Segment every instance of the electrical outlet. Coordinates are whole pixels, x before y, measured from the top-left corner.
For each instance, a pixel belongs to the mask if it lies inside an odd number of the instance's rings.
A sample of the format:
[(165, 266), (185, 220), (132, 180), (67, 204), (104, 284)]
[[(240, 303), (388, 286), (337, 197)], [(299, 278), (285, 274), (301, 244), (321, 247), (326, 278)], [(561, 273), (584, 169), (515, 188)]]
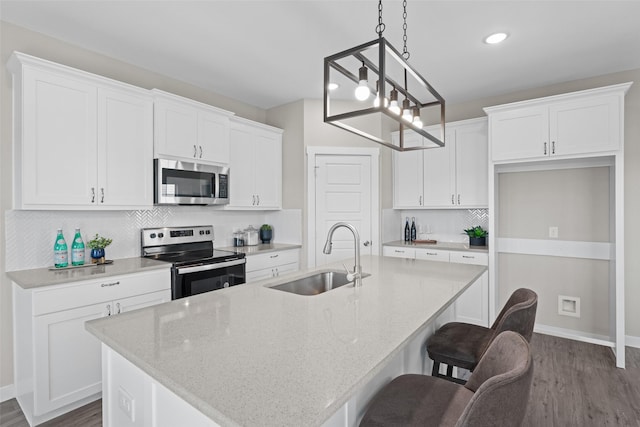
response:
[(132, 422), (135, 422), (134, 418), (135, 414), (134, 407), (135, 401), (132, 396), (123, 389), (119, 387), (118, 392), (118, 404), (119, 408), (123, 411)]
[(579, 297), (570, 296), (558, 295), (558, 314), (561, 315), (580, 318), (581, 314), (581, 306)]
[(549, 229), (549, 237), (552, 238), (558, 238), (558, 227), (556, 226), (550, 226)]

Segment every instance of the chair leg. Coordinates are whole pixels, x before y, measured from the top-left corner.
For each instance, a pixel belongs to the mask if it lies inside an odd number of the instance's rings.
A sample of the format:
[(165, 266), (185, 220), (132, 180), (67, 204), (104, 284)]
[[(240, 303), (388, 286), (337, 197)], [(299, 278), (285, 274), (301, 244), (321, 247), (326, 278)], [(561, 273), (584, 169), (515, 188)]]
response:
[(449, 381), (464, 385), (467, 381), (466, 380), (457, 378), (453, 376), (453, 365), (446, 365), (446, 374), (440, 374), (440, 362), (435, 361), (433, 362), (432, 375), (433, 377), (437, 377), (445, 379)]
[(439, 372), (440, 362), (434, 361), (433, 364), (432, 372), (432, 376), (436, 377), (440, 375)]

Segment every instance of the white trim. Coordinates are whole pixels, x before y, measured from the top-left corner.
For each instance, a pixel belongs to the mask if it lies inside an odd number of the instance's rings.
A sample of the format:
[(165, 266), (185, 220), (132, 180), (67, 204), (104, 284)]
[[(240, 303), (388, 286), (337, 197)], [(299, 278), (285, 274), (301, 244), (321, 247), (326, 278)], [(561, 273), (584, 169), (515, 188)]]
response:
[(15, 398), (15, 388), (13, 384), (9, 384), (0, 388), (0, 402), (4, 402), (11, 399)]
[(640, 350), (640, 337), (633, 336), (627, 335), (626, 338), (626, 346), (630, 347), (639, 348)]
[(317, 155), (356, 156), (371, 156), (371, 178), (372, 232), (371, 239), (373, 243), (372, 254), (380, 254), (381, 246), (380, 195), (380, 182), (379, 178), (380, 174), (380, 166), (379, 162), (380, 148), (352, 147), (308, 146), (307, 151), (307, 246), (308, 250), (307, 257), (307, 267), (315, 267), (315, 243), (316, 238), (315, 227), (316, 220), (315, 207), (316, 192), (315, 183), (315, 159)]
[(615, 347), (615, 342), (608, 337), (603, 335), (587, 333), (587, 332), (561, 328), (539, 324), (535, 323), (534, 332), (573, 340), (598, 345), (605, 346), (614, 349)]
[(507, 238), (496, 238), (496, 252), (503, 253), (510, 253), (534, 255), (549, 256), (603, 260), (610, 260), (614, 258), (612, 253), (613, 249), (613, 244), (606, 242), (590, 242), (537, 239)]

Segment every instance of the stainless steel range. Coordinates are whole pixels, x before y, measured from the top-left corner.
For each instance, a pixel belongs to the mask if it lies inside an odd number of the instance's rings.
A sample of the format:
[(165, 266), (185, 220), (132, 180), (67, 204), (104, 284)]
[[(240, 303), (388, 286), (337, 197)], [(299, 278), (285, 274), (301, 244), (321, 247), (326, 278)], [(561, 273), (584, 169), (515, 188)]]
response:
[(194, 226), (186, 227), (145, 228), (141, 230), (142, 256), (172, 263), (172, 300), (245, 283), (246, 279), (245, 267), (246, 261), (245, 254), (213, 249), (214, 233), (213, 226)]

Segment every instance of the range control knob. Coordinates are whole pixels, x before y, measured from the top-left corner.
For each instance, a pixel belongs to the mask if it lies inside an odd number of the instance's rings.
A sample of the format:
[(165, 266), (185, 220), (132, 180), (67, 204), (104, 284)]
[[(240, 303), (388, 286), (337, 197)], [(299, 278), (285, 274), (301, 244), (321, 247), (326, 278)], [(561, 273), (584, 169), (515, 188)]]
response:
[(154, 233), (152, 233), (148, 236), (153, 239), (154, 238), (156, 237), (156, 234)]
[(163, 238), (164, 236), (164, 234), (162, 233), (158, 233), (158, 238)]
[(204, 230), (200, 230), (199, 233), (200, 235), (204, 235)]

